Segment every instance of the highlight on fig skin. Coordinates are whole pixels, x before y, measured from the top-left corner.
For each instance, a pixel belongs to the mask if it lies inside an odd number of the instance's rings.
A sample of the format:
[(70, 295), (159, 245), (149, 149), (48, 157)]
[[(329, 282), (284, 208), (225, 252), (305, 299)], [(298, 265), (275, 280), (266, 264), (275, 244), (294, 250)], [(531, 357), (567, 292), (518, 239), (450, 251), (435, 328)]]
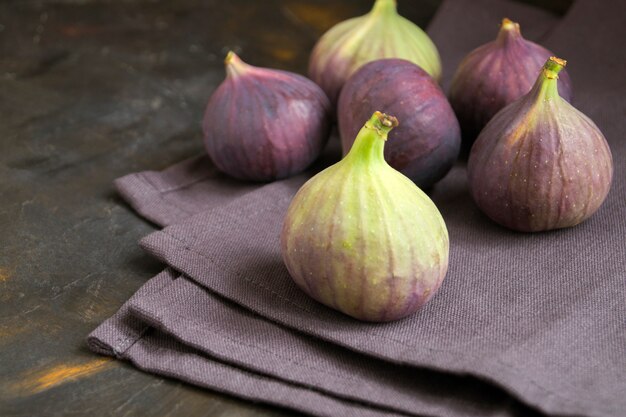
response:
[(489, 122), (478, 138), (472, 149), (468, 163), (468, 179), (471, 195), (481, 210), (494, 221), (510, 229), (526, 232), (537, 232), (574, 226), (586, 220), (597, 211), (609, 193), (613, 174), (613, 160), (607, 141), (595, 123), (560, 96), (558, 86), (567, 61), (551, 56), (540, 71), (535, 84), (528, 94), (503, 109)]
[(447, 272), (449, 243), (445, 223), (434, 203), (409, 179), (388, 165), (384, 157), (384, 149), (388, 135), (399, 123), (395, 117), (376, 111), (362, 126), (352, 147), (343, 159), (307, 181), (294, 197), (287, 211), (281, 234), (281, 252), (286, 266), (294, 282), (306, 293), (319, 302), (360, 320), (380, 322), (396, 320), (414, 313), (430, 299), (440, 286)]
[[(529, 92), (533, 85), (539, 71), (548, 58), (554, 55), (551, 51), (533, 42), (524, 39), (521, 33), (519, 24), (504, 17), (496, 39), (470, 52), (461, 62), (452, 80), (449, 93), (450, 103), (456, 114), (462, 131), (464, 151), (468, 152), (476, 137), (493, 116), (506, 106)], [(568, 101), (572, 99), (572, 88), (568, 73), (562, 72), (559, 87), (561, 97)]]
[(313, 81), (292, 72), (256, 67), (245, 63), (231, 50), (225, 57), (226, 78), (210, 97), (205, 113), (203, 124), (205, 149), (218, 169), (234, 178), (252, 181), (268, 181), (288, 177), (303, 171), (318, 157), (328, 139), (330, 127), (330, 104), (324, 92)]

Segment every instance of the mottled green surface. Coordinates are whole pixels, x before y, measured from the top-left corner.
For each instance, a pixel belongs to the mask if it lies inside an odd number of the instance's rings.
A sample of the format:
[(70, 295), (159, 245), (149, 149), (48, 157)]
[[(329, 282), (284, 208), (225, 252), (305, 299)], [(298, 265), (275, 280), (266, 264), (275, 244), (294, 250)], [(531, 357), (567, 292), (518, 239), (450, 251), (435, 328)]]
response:
[(409, 179), (388, 165), (384, 158), (384, 146), (389, 131), (399, 124), (396, 118), (376, 112), (360, 131), (347, 155), (340, 161), (311, 178), (296, 194), (288, 209), (281, 235), (281, 249), (286, 266), (294, 280), (306, 293), (326, 305), (361, 320), (379, 322), (396, 320), (413, 313), (433, 295), (440, 285), (447, 271), (449, 243), (448, 234), (443, 218), (431, 199)]

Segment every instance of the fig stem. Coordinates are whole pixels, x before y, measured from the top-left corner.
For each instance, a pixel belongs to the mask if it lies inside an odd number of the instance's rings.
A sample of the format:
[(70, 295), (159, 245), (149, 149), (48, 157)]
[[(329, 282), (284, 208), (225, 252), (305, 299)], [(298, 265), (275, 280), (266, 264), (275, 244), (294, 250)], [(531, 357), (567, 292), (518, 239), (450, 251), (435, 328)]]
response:
[(367, 122), (366, 121), (365, 127), (368, 127), (377, 131), (382, 139), (386, 142), (388, 133), (399, 124), (397, 118), (383, 113), (377, 110)]
[(240, 75), (248, 70), (250, 66), (240, 59), (238, 55), (233, 51), (229, 51), (224, 60), (224, 62), (228, 76), (233, 76)]
[(373, 7), (371, 11), (372, 14), (382, 13), (397, 12), (397, 4), (396, 0), (376, 0)]
[(376, 111), (359, 132), (349, 152), (346, 156), (346, 160), (350, 159), (353, 161), (361, 161), (367, 164), (375, 161), (380, 162), (384, 162), (384, 145), (387, 139), (389, 132), (398, 125), (398, 121), (395, 117)]
[(501, 44), (507, 43), (509, 41), (513, 39), (517, 39), (521, 38), (521, 32), (519, 24), (505, 17), (501, 23), (500, 29), (498, 33), (496, 41)]
[(560, 98), (558, 91), (558, 73), (566, 66), (566, 61), (556, 57), (550, 57), (543, 66), (536, 83), (533, 89), (541, 100), (547, 101)]
[(505, 30), (519, 30), (519, 24), (505, 17), (502, 21), (501, 24), (501, 28)]
[(553, 56), (548, 59), (544, 65), (543, 70), (544, 74), (547, 78), (558, 79), (558, 74), (566, 65), (567, 61)]

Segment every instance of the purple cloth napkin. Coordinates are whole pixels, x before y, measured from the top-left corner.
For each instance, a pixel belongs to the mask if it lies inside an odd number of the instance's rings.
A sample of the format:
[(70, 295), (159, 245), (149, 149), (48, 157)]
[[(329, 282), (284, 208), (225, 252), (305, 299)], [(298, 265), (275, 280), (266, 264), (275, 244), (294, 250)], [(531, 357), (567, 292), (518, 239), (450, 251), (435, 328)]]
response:
[[(176, 279), (170, 270), (149, 282), (117, 314), (90, 335), (90, 346), (100, 352), (131, 360), (141, 368), (247, 398), (265, 401), (320, 415), (392, 415), (396, 413), (438, 415), (531, 415), (535, 413), (494, 386), (503, 387), (517, 398), (546, 413), (620, 417), (626, 408), (624, 374), (626, 351), (624, 295), (626, 291), (624, 158), (626, 153), (623, 141), (626, 87), (618, 69), (625, 66), (624, 56), (609, 51), (625, 36), (617, 4), (596, 10), (592, 1), (580, 0), (546, 43), (569, 62), (576, 89), (576, 105), (597, 121), (609, 140), (615, 157), (616, 181), (607, 203), (590, 221), (573, 229), (536, 235), (515, 234), (495, 226), (478, 213), (467, 195), (464, 167), (456, 167), (431, 195), (446, 219), (451, 238), (451, 267), (440, 293), (418, 315), (394, 324), (375, 325), (356, 322), (310, 300), (293, 285), (281, 262), (277, 242), (282, 216), (291, 198), (306, 175), (258, 188), (217, 177), (205, 157), (186, 162), (161, 173), (139, 173), (118, 181), (119, 190), (142, 215), (161, 225), (179, 223), (147, 237), (142, 244), (151, 252), (194, 280)], [(525, 34), (525, 18), (537, 37), (550, 32), (554, 19), (515, 3), (455, 1), (446, 1), (428, 31), (439, 46), (448, 70), (470, 49), (492, 38), (503, 15), (520, 20)], [(494, 387), (471, 377), (458, 374), (473, 375), (493, 383)], [(228, 375), (246, 383), (228, 384)], [(211, 371), (198, 375), (199, 366)]]
[(373, 407), (365, 407), (357, 402), (343, 400), (331, 395), (326, 395), (302, 385), (291, 384), (223, 362), (211, 359), (192, 347), (184, 345), (172, 337), (147, 325), (137, 317), (129, 313), (129, 304), (144, 297), (149, 297), (167, 288), (179, 275), (170, 269), (166, 269), (143, 286), (115, 315), (100, 326), (89, 338), (89, 346), (93, 351), (106, 355), (127, 359), (140, 369), (150, 372), (183, 380), (193, 384), (251, 400), (268, 402), (302, 411), (307, 411), (326, 416), (371, 417), (395, 417), (401, 414)]

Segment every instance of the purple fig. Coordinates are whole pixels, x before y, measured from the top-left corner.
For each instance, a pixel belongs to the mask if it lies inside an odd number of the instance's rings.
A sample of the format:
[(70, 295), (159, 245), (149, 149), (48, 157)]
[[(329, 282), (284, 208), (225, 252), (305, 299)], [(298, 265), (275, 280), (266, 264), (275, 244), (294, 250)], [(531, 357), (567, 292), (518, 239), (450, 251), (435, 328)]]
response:
[(368, 321), (387, 321), (399, 319), (413, 313), (431, 298), (442, 282), (448, 267), (449, 241), (445, 223), (434, 203), (409, 179), (388, 165), (384, 158), (384, 147), (388, 134), (398, 123), (394, 117), (376, 112), (360, 131), (349, 153), (340, 161), (313, 177), (297, 192), (288, 209), (281, 234), (281, 248), (284, 261), (295, 283), (304, 291), (319, 302), (358, 319)]
[[(469, 149), (472, 143), (485, 125), (498, 111), (530, 91), (538, 73), (547, 59), (554, 54), (545, 48), (522, 37), (519, 24), (505, 18), (495, 41), (486, 44), (470, 52), (461, 62), (453, 78), (449, 93), (450, 102), (458, 118), (462, 131), (463, 147)], [(560, 94), (566, 101), (571, 101), (572, 91), (570, 80), (566, 72), (562, 72), (560, 82)]]
[(613, 163), (608, 143), (594, 122), (559, 96), (557, 85), (558, 75), (567, 62), (552, 56), (540, 72), (538, 79), (529, 93), (500, 111), (485, 127), (472, 148), (468, 163), (468, 172), (470, 191), (479, 208), (492, 219), (503, 226), (520, 231), (530, 232), (569, 227), (580, 223), (592, 215), (600, 206), (609, 192), (613, 173)]
[(334, 106), (335, 105), (342, 87), (348, 78), (363, 65), (374, 60), (386, 58), (402, 58), (415, 63), (438, 81), (441, 76), (441, 63), (437, 49), (426, 33), (413, 23), (398, 14), (396, 0), (376, 0), (371, 11), (365, 15), (346, 20), (334, 26), (322, 36), (315, 46), (311, 54), (309, 68), (309, 77), (320, 85), (327, 94)]
[(219, 170), (238, 179), (257, 181), (268, 181), (288, 177), (304, 170), (318, 157), (328, 138), (330, 126), (330, 104), (324, 92), (311, 80), (294, 73), (251, 66), (245, 63), (234, 52), (229, 52), (225, 60), (227, 77), (212, 95), (206, 108), (203, 125), (205, 148)]
[(385, 148), (385, 158), (390, 165), (412, 179), (419, 187), (427, 187), (432, 185), (446, 174), (455, 162), (459, 153), (461, 137), (459, 126), (453, 111), (445, 96), (438, 85), (426, 72), (416, 65), (408, 61), (400, 59), (384, 59), (369, 63), (360, 68), (346, 83), (341, 93), (338, 105), (338, 121), (344, 154), (350, 150), (355, 137), (362, 126), (362, 122), (377, 108), (387, 113), (396, 115), (401, 125), (390, 133), (391, 141)]

